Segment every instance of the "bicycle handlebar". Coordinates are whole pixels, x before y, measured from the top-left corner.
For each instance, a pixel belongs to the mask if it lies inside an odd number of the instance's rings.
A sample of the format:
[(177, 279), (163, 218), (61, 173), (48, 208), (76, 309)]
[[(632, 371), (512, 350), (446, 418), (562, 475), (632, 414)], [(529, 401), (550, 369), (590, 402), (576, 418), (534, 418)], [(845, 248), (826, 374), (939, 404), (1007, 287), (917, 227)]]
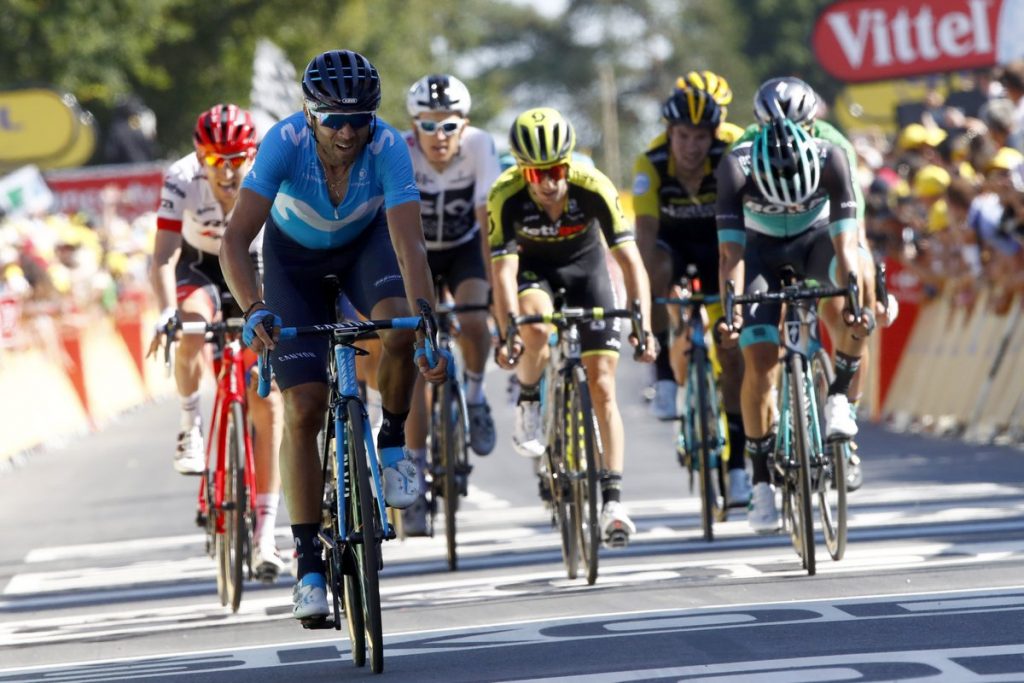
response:
[(563, 329), (578, 323), (616, 318), (627, 318), (631, 320), (634, 337), (639, 341), (633, 355), (638, 358), (645, 352), (647, 341), (643, 332), (643, 323), (639, 300), (634, 300), (631, 309), (605, 309), (601, 307), (586, 308), (580, 307), (564, 307), (559, 310), (541, 314), (519, 315), (510, 314), (505, 340), (510, 358), (514, 357), (514, 338), (520, 325), (543, 323), (551, 324)]
[(859, 300), (859, 290), (856, 275), (850, 272), (847, 287), (823, 286), (807, 287), (801, 282), (789, 285), (784, 285), (781, 290), (773, 292), (761, 292), (736, 295), (734, 291), (735, 284), (733, 280), (726, 280), (726, 288), (724, 310), (726, 324), (730, 329), (734, 329), (734, 308), (736, 304), (744, 304), (778, 302), (794, 302), (800, 300), (819, 299), (840, 296), (847, 296), (847, 304), (855, 320), (861, 317), (861, 308)]

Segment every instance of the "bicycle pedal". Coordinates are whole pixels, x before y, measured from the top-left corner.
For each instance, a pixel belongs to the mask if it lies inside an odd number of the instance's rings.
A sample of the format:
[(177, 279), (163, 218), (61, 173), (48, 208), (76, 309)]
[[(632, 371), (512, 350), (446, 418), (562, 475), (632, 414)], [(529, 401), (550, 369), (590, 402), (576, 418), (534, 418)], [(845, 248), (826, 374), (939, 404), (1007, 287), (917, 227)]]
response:
[(629, 534), (623, 530), (617, 529), (610, 532), (605, 536), (604, 543), (605, 547), (610, 548), (624, 548), (628, 546), (629, 542)]
[(206, 514), (200, 511), (197, 511), (195, 519), (195, 525), (200, 528), (205, 528), (207, 525), (208, 518)]
[(312, 617), (301, 619), (300, 622), (305, 629), (313, 630), (328, 629), (335, 629), (335, 619), (324, 616), (321, 617)]

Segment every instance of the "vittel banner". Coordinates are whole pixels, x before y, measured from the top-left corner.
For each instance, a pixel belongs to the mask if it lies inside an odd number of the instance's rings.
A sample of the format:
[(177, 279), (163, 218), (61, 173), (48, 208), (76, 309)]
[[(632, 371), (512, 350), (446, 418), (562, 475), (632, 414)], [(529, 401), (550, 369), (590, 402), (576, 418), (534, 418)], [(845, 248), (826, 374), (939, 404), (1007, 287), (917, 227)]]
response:
[(994, 66), (1024, 57), (1024, 0), (842, 0), (824, 9), (816, 20), (812, 36), (812, 44), (816, 57), (826, 71), (842, 81), (860, 82)]

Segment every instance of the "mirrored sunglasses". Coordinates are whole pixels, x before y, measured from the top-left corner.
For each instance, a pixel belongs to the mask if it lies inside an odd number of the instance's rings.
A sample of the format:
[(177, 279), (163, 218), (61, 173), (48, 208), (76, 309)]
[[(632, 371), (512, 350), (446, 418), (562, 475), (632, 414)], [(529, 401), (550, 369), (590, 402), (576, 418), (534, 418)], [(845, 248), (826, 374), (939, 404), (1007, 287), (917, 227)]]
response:
[(335, 130), (339, 130), (348, 125), (357, 130), (369, 125), (374, 117), (374, 112), (345, 113), (329, 112), (310, 112), (320, 125)]
[(415, 124), (424, 134), (434, 134), (440, 130), (447, 136), (451, 136), (459, 131), (463, 125), (465, 120), (461, 118), (451, 117), (441, 121), (437, 121), (426, 119), (414, 119)]
[(238, 169), (244, 165), (248, 160), (252, 158), (252, 154), (247, 152), (228, 155), (224, 155), (213, 152), (201, 152), (200, 157), (205, 165), (212, 168), (227, 165), (234, 169)]
[(561, 164), (551, 167), (542, 169), (530, 167), (522, 167), (522, 172), (525, 180), (529, 183), (539, 183), (543, 182), (545, 178), (550, 178), (556, 182), (562, 180), (567, 176), (568, 168), (568, 164)]

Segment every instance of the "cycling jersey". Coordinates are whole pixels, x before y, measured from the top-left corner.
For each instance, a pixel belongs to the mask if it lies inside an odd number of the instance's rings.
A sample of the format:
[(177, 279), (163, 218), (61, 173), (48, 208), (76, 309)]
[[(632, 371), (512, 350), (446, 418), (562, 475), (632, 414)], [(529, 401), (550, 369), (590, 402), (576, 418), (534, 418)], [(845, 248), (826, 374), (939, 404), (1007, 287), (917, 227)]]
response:
[(428, 250), (437, 250), (457, 246), (474, 238), (477, 234), (476, 208), (486, 205), (488, 191), (501, 172), (493, 139), (487, 132), (468, 125), (463, 131), (458, 151), (444, 170), (440, 172), (430, 164), (416, 140), (415, 131), (408, 131), (403, 134), (409, 148), (420, 199), (422, 224)]
[(419, 198), (407, 145), (403, 144), (400, 132), (379, 118), (372, 125), (372, 135), (350, 170), (349, 182), (344, 199), (337, 206), (331, 201), (323, 167), (316, 150), (316, 141), (300, 111), (274, 124), (263, 139), (253, 167), (243, 182), (243, 187), (274, 201), (267, 222), (273, 222), (283, 234), (308, 249), (333, 249), (351, 242), (378, 219), (385, 210)]
[(623, 213), (617, 192), (611, 181), (597, 169), (578, 166), (575, 162), (570, 162), (567, 177), (568, 191), (563, 212), (557, 220), (552, 221), (545, 210), (529, 196), (528, 186), (519, 167), (509, 168), (498, 178), (488, 197), (489, 238), (492, 260), (519, 254), (554, 264), (564, 264), (601, 250), (601, 232), (609, 248), (613, 249), (625, 243), (634, 241), (634, 234)]

